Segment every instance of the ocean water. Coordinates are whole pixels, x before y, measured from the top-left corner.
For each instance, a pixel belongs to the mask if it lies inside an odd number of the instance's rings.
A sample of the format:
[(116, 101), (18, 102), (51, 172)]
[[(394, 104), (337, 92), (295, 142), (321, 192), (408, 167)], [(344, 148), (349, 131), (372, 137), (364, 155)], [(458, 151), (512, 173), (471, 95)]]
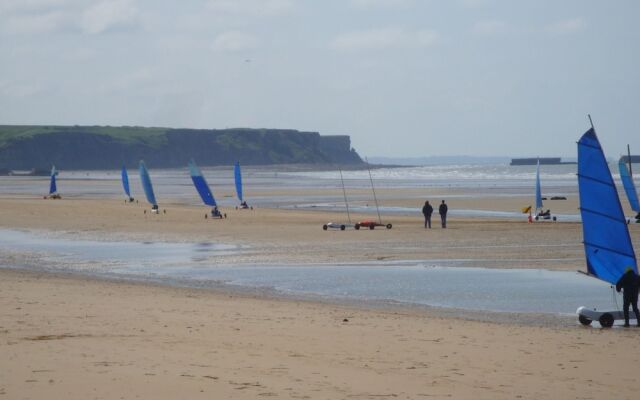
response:
[[(467, 190), (469, 196), (498, 195), (510, 196), (533, 194), (535, 182), (535, 166), (481, 165), (447, 165), (443, 166), (431, 166), (373, 169), (371, 173), (376, 188), (406, 188), (410, 189), (435, 188), (453, 188)], [(254, 167), (248, 166), (243, 168), (243, 181), (248, 198), (253, 192), (259, 195), (253, 198), (254, 202), (270, 204), (274, 199), (260, 198), (259, 193), (266, 190), (273, 190), (303, 188), (308, 189), (332, 189), (341, 188), (340, 177), (337, 170), (319, 171), (302, 171), (286, 167)], [(59, 171), (58, 188), (62, 194), (80, 197), (106, 196), (111, 197), (124, 196), (120, 181), (120, 171), (116, 169), (110, 171)], [(154, 169), (152, 165), (148, 165), (155, 192), (160, 201), (164, 198), (181, 200), (190, 203), (199, 203), (187, 169)], [(576, 165), (551, 165), (541, 167), (541, 178), (546, 195), (577, 193)], [(50, 177), (1, 176), (0, 181), (0, 193), (5, 194), (37, 196), (47, 194)], [(232, 168), (204, 168), (202, 170), (216, 197), (222, 200), (235, 197), (235, 193)], [(369, 171), (365, 170), (345, 170), (343, 174), (347, 189), (370, 189)], [(134, 197), (144, 198), (137, 169), (128, 171)]]
[[(429, 189), (432, 195), (446, 199), (463, 198), (534, 196), (536, 166), (511, 166), (504, 164), (480, 164), (476, 165), (438, 165), (392, 168), (377, 168), (370, 171), (376, 189), (407, 189), (406, 198), (422, 202), (419, 189)], [(259, 207), (284, 208), (312, 208), (330, 211), (344, 211), (344, 201), (340, 191), (342, 187), (339, 172), (335, 170), (311, 171), (293, 167), (268, 166), (264, 167), (243, 167), (244, 196), (251, 205)], [(58, 178), (58, 188), (64, 197), (124, 199), (119, 170), (108, 171), (60, 171)], [(196, 206), (202, 204), (191, 181), (187, 167), (178, 169), (156, 169), (148, 165), (156, 196), (160, 205), (173, 202)], [(576, 173), (577, 166), (573, 164), (541, 166), (541, 179), (544, 196), (556, 196), (577, 197), (578, 193)], [(345, 186), (352, 211), (375, 214), (376, 210), (368, 191), (371, 186), (369, 170), (343, 170)], [(201, 168), (219, 205), (223, 208), (237, 206), (232, 166)], [(0, 181), (0, 195), (38, 197), (48, 193), (49, 177), (1, 176)], [(458, 209), (451, 209), (451, 217), (476, 217), (521, 219), (523, 215), (519, 211)], [(419, 215), (418, 208), (386, 207), (384, 194), (380, 194), (381, 213), (396, 215)], [(137, 169), (131, 169), (129, 173), (132, 195), (140, 201), (145, 201)], [(560, 221), (579, 221), (581, 216), (577, 213), (558, 216)], [(616, 165), (610, 165), (616, 183), (621, 187)], [(315, 194), (298, 194), (295, 189), (313, 189)], [(285, 195), (266, 194), (271, 191), (289, 192)], [(360, 194), (352, 192), (360, 189)]]

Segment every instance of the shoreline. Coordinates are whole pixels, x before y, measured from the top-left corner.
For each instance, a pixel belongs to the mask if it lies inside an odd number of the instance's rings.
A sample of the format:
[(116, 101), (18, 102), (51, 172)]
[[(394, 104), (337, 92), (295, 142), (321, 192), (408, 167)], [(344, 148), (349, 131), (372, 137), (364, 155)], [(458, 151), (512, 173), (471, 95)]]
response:
[(54, 279), (67, 279), (85, 283), (102, 282), (115, 284), (148, 286), (160, 289), (165, 288), (184, 292), (195, 291), (214, 295), (233, 296), (257, 300), (292, 302), (300, 302), (322, 306), (330, 306), (351, 308), (363, 311), (373, 311), (406, 313), (413, 313), (417, 316), (426, 318), (433, 317), (511, 325), (539, 327), (562, 327), (569, 328), (579, 326), (575, 314), (563, 313), (520, 312), (465, 309), (461, 308), (432, 306), (427, 304), (405, 302), (386, 299), (361, 299), (341, 297), (333, 297), (310, 293), (287, 293), (270, 288), (265, 288), (228, 284), (221, 282), (211, 282), (207, 285), (197, 285), (192, 282), (169, 278), (165, 279), (160, 278), (154, 279), (147, 277), (125, 276), (114, 274), (98, 274), (87, 272), (52, 270), (45, 270), (27, 267), (1, 267), (0, 276), (5, 272), (33, 277), (47, 275)]

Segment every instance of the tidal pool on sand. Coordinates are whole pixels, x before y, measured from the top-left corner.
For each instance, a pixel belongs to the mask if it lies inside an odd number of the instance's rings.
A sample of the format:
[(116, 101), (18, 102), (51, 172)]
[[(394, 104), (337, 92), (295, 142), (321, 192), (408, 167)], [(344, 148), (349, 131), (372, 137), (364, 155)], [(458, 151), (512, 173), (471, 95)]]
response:
[(44, 235), (26, 231), (0, 230), (0, 252), (7, 254), (37, 253), (38, 257), (21, 266), (15, 257), (2, 260), (2, 267), (27, 268), (37, 270), (60, 271), (200, 287), (217, 287), (223, 285), (270, 291), (274, 294), (321, 298), (342, 301), (387, 302), (482, 311), (572, 314), (580, 305), (604, 310), (615, 306), (614, 300), (621, 301), (608, 284), (575, 272), (534, 269), (497, 269), (473, 267), (473, 260), (464, 260), (466, 266), (460, 267), (460, 261), (439, 260), (395, 262), (375, 262), (351, 264), (279, 265), (225, 265), (218, 262), (215, 257), (237, 254), (246, 251), (247, 247), (213, 243), (158, 243), (73, 240), (63, 234)]

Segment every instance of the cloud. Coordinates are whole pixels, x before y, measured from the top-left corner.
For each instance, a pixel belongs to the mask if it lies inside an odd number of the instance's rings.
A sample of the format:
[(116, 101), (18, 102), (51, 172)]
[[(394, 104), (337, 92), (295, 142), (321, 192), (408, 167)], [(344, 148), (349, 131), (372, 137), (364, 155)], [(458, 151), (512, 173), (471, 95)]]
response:
[(507, 32), (507, 24), (502, 21), (494, 20), (487, 20), (485, 21), (479, 21), (474, 25), (472, 30), (476, 33), (482, 35), (488, 35), (486, 36), (501, 34)]
[(413, 4), (414, 0), (351, 0), (351, 4), (355, 7), (360, 8), (366, 8), (389, 7), (402, 7), (407, 6)]
[(17, 98), (25, 98), (32, 97), (39, 94), (43, 92), (43, 87), (36, 83), (16, 82), (2, 81), (4, 82), (0, 82), (0, 97), (6, 97), (14, 99)]
[(147, 67), (142, 67), (131, 70), (127, 70), (122, 73), (117, 73), (109, 79), (102, 80), (100, 83), (96, 84), (95, 91), (105, 94), (108, 93), (130, 92), (133, 90), (142, 90), (160, 86), (158, 81), (160, 74), (157, 68)]
[(111, 30), (117, 27), (128, 26), (136, 21), (138, 13), (133, 0), (103, 0), (96, 2), (88, 2), (84, 0), (26, 0), (22, 1), (10, 0), (2, 0), (0, 4), (0, 28), (4, 33), (15, 34), (40, 34), (69, 31), (97, 34)]
[(83, 0), (2, 0), (0, 3), (0, 16), (14, 14), (37, 13), (47, 13), (54, 10), (60, 11), (62, 9), (76, 6)]
[(72, 23), (72, 19), (65, 13), (57, 11), (46, 12), (48, 13), (34, 14), (20, 14), (8, 16), (1, 24), (3, 32), (13, 34), (40, 34), (54, 32), (69, 28)]
[(250, 49), (256, 47), (258, 43), (258, 39), (254, 35), (239, 31), (228, 31), (220, 34), (215, 38), (212, 45), (212, 49), (218, 51), (238, 51)]
[(91, 6), (83, 11), (80, 22), (80, 26), (85, 33), (98, 34), (117, 27), (128, 26), (135, 22), (138, 15), (138, 11), (131, 0), (105, 0)]
[(582, 17), (578, 17), (570, 19), (562, 20), (546, 26), (544, 29), (545, 32), (552, 34), (560, 35), (573, 34), (583, 31), (587, 26), (586, 20)]
[(350, 51), (353, 50), (370, 50), (400, 48), (405, 48), (428, 47), (437, 43), (438, 35), (435, 31), (429, 30), (422, 30), (410, 31), (402, 29), (390, 28), (382, 29), (356, 31), (350, 32), (340, 35), (333, 39), (330, 45), (333, 49)]
[(266, 17), (281, 15), (290, 12), (294, 7), (294, 0), (209, 0), (207, 4), (208, 8), (218, 15), (238, 15), (243, 16)]
[(460, 3), (463, 7), (472, 9), (479, 8), (487, 6), (490, 2), (490, 0), (459, 0)]

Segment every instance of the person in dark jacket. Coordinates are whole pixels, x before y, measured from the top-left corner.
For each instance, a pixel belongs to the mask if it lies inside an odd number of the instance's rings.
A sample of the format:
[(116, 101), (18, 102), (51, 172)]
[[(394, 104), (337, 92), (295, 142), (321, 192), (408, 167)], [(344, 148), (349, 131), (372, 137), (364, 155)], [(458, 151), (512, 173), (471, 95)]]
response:
[(629, 327), (629, 306), (631, 305), (635, 314), (638, 326), (640, 326), (640, 313), (638, 309), (638, 293), (640, 285), (640, 278), (631, 267), (627, 267), (622, 277), (617, 281), (616, 286), (617, 292), (623, 291), (623, 309), (625, 321), (625, 327)]
[(425, 224), (424, 226), (426, 230), (427, 226), (430, 230), (431, 226), (431, 218), (433, 211), (433, 207), (430, 205), (429, 201), (426, 201), (422, 209), (422, 212), (424, 216), (425, 220)]
[(448, 210), (448, 206), (445, 204), (445, 200), (442, 200), (442, 202), (440, 206), (439, 207), (439, 213), (441, 218), (441, 222), (442, 228), (446, 228), (446, 218)]

